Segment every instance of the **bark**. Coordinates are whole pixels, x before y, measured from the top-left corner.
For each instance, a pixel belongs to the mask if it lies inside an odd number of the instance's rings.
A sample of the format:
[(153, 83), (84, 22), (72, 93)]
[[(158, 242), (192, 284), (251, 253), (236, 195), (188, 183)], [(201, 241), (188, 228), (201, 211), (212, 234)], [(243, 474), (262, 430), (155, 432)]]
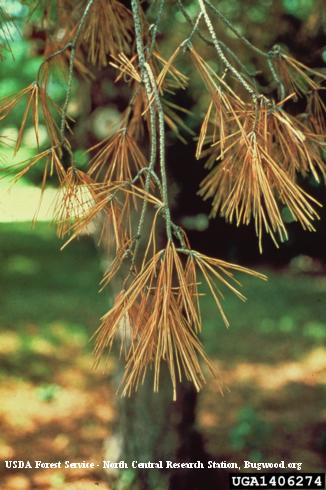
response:
[[(162, 461), (164, 468), (167, 460), (175, 462), (180, 461), (193, 461), (192, 454), (194, 450), (194, 435), (197, 434), (195, 426), (196, 394), (192, 386), (188, 384), (180, 385), (177, 402), (172, 402), (171, 382), (168, 373), (163, 370), (159, 393), (153, 393), (153, 384), (149, 375), (139, 391), (130, 398), (119, 399), (120, 429), (122, 444), (122, 456), (130, 468), (132, 461), (145, 462), (157, 462)], [(178, 470), (156, 469), (134, 469), (133, 474), (134, 485), (141, 490), (166, 490), (170, 488), (193, 488), (188, 486), (180, 486), (182, 479), (185, 484), (188, 479), (185, 470), (178, 474)], [(174, 485), (179, 481), (178, 487)]]

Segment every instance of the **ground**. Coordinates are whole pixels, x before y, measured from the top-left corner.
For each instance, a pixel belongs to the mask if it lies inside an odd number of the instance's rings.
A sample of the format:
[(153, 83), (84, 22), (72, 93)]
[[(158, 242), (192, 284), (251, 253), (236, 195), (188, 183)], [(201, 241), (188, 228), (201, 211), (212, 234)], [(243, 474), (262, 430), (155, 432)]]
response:
[[(102, 263), (91, 239), (84, 238), (59, 253), (60, 246), (50, 226), (44, 223), (33, 229), (29, 224), (0, 224), (1, 289), (0, 330), (0, 459), (57, 461), (102, 461), (105, 441), (114, 430), (116, 419), (114, 374), (118, 360), (110, 358), (105, 369), (94, 370), (91, 337), (98, 324), (98, 318), (109, 306), (109, 293), (98, 294)], [(227, 330), (222, 324), (211, 302), (203, 297), (204, 325), (203, 339), (222, 380), (224, 395), (220, 395), (217, 379), (210, 379), (199, 398), (198, 425), (204, 436), (207, 450), (215, 460), (237, 461), (240, 465), (243, 460), (301, 462), (303, 471), (322, 471), (326, 446), (325, 379), (326, 361), (325, 351), (326, 319), (324, 304), (326, 278), (317, 267), (312, 275), (295, 266), (285, 271), (264, 270), (270, 277), (266, 284), (249, 277), (242, 280), (249, 301), (244, 304), (227, 294), (226, 309), (232, 326)], [(2, 465), (0, 474), (1, 490), (109, 489), (106, 475), (100, 467), (93, 470), (5, 470)]]

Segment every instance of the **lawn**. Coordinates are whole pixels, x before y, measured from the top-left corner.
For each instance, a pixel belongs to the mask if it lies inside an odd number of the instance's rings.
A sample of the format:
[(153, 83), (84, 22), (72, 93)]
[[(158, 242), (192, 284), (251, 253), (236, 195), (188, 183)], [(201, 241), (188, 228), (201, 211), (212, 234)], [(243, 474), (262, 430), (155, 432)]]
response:
[[(44, 459), (101, 460), (104, 439), (110, 435), (116, 421), (114, 377), (116, 362), (112, 357), (105, 372), (93, 369), (92, 344), (90, 339), (109, 303), (109, 292), (97, 293), (101, 274), (101, 258), (90, 238), (83, 238), (60, 252), (60, 245), (51, 227), (43, 222), (34, 229), (28, 224), (0, 224), (1, 288), (0, 333), (0, 459), (38, 459), (41, 454)], [(206, 296), (202, 300), (204, 325), (203, 338), (206, 348), (223, 380), (224, 396), (218, 394), (218, 381), (211, 378), (199, 398), (198, 425), (205, 438), (207, 451), (215, 458), (240, 462), (244, 459), (268, 461), (302, 461), (302, 471), (321, 471), (326, 447), (325, 400), (325, 357), (326, 315), (324, 305), (326, 278), (322, 273), (306, 274), (288, 270), (278, 271), (266, 270), (270, 280), (265, 283), (249, 277), (242, 277), (243, 290), (249, 298), (246, 304), (226, 293), (225, 308), (232, 325), (228, 330), (224, 327), (211, 301)], [(97, 484), (96, 488), (108, 489), (104, 474), (97, 470), (66, 473), (60, 470), (41, 471), (0, 473), (1, 488), (27, 490), (61, 488), (75, 490)]]

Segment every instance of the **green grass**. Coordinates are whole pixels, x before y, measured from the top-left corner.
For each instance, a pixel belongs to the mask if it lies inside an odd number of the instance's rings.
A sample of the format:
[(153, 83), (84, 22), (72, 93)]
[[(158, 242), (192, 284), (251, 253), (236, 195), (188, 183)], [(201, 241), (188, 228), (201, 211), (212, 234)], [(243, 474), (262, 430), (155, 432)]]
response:
[[(60, 251), (60, 241), (56, 238), (54, 230), (49, 224), (41, 223), (34, 230), (29, 223), (1, 224), (0, 229), (0, 250), (1, 266), (0, 277), (1, 295), (0, 324), (2, 328), (17, 330), (28, 336), (28, 328), (34, 325), (53, 340), (53, 322), (66, 324), (70, 334), (81, 332), (88, 338), (98, 325), (98, 320), (109, 305), (109, 291), (98, 293), (101, 274), (99, 254), (91, 238), (83, 238)], [(247, 359), (253, 362), (277, 362), (284, 360), (297, 359), (306, 352), (325, 341), (326, 333), (326, 319), (323, 299), (326, 291), (326, 279), (320, 276), (297, 275), (266, 271), (270, 279), (266, 283), (251, 277), (241, 277), (244, 291), (249, 300), (244, 304), (230, 293), (226, 291), (225, 309), (232, 326), (226, 330), (212, 301), (208, 295), (202, 299), (204, 329), (203, 338), (208, 354), (230, 362)]]
[(20, 223), (16, 224), (1, 224), (0, 229), (0, 251), (1, 269), (0, 274), (1, 296), (0, 325), (4, 327), (18, 328), (29, 323), (42, 324), (57, 321), (83, 325), (89, 329), (93, 329), (108, 303), (107, 293), (98, 294), (99, 282), (101, 278), (100, 261), (99, 255), (92, 240), (88, 238), (81, 239), (60, 252), (60, 242), (56, 237), (52, 226), (44, 223), (38, 224), (34, 230), (30, 224)]
[(109, 292), (98, 293), (101, 274), (99, 254), (91, 238), (82, 238), (60, 252), (61, 243), (56, 237), (54, 229), (50, 224), (40, 223), (34, 229), (28, 223), (0, 224), (0, 259), (1, 263), (0, 276), (1, 295), (0, 300), (0, 350), (3, 355), (0, 367), (0, 377), (22, 378), (38, 382), (52, 382), (53, 376), (59, 367), (64, 368), (68, 361), (67, 352), (79, 350), (89, 353), (93, 347), (93, 343), (89, 340), (99, 324), (99, 318), (109, 306)]
[(231, 362), (245, 361), (256, 362), (277, 362), (289, 360), (297, 360), (309, 350), (325, 342), (326, 338), (326, 316), (325, 307), (326, 279), (321, 276), (312, 276), (304, 274), (292, 274), (288, 272), (276, 272), (272, 270), (264, 270), (270, 280), (266, 283), (251, 277), (240, 277), (243, 288), (248, 300), (244, 303), (231, 294), (226, 293), (225, 309), (231, 325), (227, 330), (222, 323), (210, 299), (206, 297), (202, 300), (204, 325), (203, 338), (209, 354)]

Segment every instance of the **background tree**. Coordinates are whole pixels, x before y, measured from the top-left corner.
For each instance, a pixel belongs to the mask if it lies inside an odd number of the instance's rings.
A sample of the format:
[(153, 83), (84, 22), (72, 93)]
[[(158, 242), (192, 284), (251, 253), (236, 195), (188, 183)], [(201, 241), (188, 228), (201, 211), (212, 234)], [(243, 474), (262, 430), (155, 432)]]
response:
[[(107, 2), (96, 0), (81, 3), (61, 2), (49, 6), (46, 2), (28, 2), (31, 14), (26, 29), (30, 28), (44, 59), (31, 84), (1, 100), (0, 117), (4, 120), (22, 105), (22, 117), (14, 147), (18, 155), (28, 122), (34, 126), (36, 154), (24, 161), (8, 167), (18, 179), (41, 167), (41, 185), (44, 190), (48, 179), (56, 178), (59, 188), (56, 217), (58, 234), (62, 238), (69, 235), (66, 243), (84, 233), (92, 223), (97, 222), (99, 241), (109, 253), (112, 262), (103, 279), (104, 286), (114, 281), (116, 296), (113, 306), (104, 317), (96, 335), (96, 354), (98, 359), (119, 338), (126, 364), (120, 393), (130, 396), (146, 380), (139, 411), (141, 418), (149, 400), (148, 385), (159, 391), (160, 380), (172, 380), (172, 398), (177, 400), (177, 385), (184, 378), (199, 391), (205, 381), (203, 362), (214, 372), (200, 342), (201, 318), (198, 297), (207, 291), (212, 295), (224, 323), (229, 325), (221, 304), (223, 287), (244, 298), (233, 275), (234, 271), (263, 276), (248, 269), (193, 250), (184, 230), (175, 222), (168, 190), (166, 148), (167, 136), (173, 142), (172, 132), (183, 140), (193, 133), (189, 108), (174, 102), (174, 97), (192, 85), (192, 75), (187, 77), (179, 67), (191, 60), (196, 79), (190, 93), (204, 93), (199, 107), (204, 113), (197, 143), (196, 158), (205, 158), (208, 171), (200, 185), (199, 195), (212, 203), (211, 216), (221, 215), (228, 222), (246, 225), (253, 223), (261, 252), (263, 247), (263, 234), (269, 235), (276, 245), (288, 237), (286, 221), (295, 220), (305, 229), (312, 231), (318, 216), (319, 202), (301, 187), (302, 178), (320, 181), (326, 178), (322, 150), (325, 125), (323, 117), (324, 105), (319, 94), (325, 76), (295, 59), (280, 46), (267, 42), (265, 50), (252, 43), (224, 13), (217, 4), (199, 0), (190, 4), (157, 2), (149, 6), (132, 1), (130, 6), (117, 1)], [(78, 140), (88, 133), (72, 120), (71, 96), (74, 90), (87, 91), (92, 100), (98, 97), (97, 88), (107, 72), (120, 88), (116, 98), (120, 111), (113, 113), (114, 120), (107, 129), (108, 135), (101, 142), (91, 141), (87, 153), (90, 157), (87, 168), (79, 168)], [(167, 45), (159, 35), (172, 17), (176, 26), (183, 18), (182, 31)], [(127, 418), (137, 428), (136, 402), (132, 399), (123, 405)], [(165, 387), (158, 396), (162, 419), (170, 404)], [(60, 82), (65, 91), (62, 106), (54, 102), (52, 93)], [(148, 457), (152, 457), (158, 438), (152, 423), (153, 434), (149, 434)], [(230, 43), (219, 33), (220, 25), (233, 36)], [(47, 130), (46, 146), (41, 144), (40, 124)], [(5, 39), (4, 49), (10, 50), (10, 35), (2, 28)], [(176, 445), (168, 435), (167, 447), (170, 454)], [(10, 15), (3, 9), (2, 16), (5, 26)], [(92, 107), (85, 103), (85, 115), (92, 112)], [(140, 451), (131, 437), (134, 454)], [(80, 78), (80, 85), (73, 86), (77, 74)], [(165, 367), (164, 376), (160, 373), (162, 362)], [(249, 55), (242, 56), (243, 49), (253, 54)]]

